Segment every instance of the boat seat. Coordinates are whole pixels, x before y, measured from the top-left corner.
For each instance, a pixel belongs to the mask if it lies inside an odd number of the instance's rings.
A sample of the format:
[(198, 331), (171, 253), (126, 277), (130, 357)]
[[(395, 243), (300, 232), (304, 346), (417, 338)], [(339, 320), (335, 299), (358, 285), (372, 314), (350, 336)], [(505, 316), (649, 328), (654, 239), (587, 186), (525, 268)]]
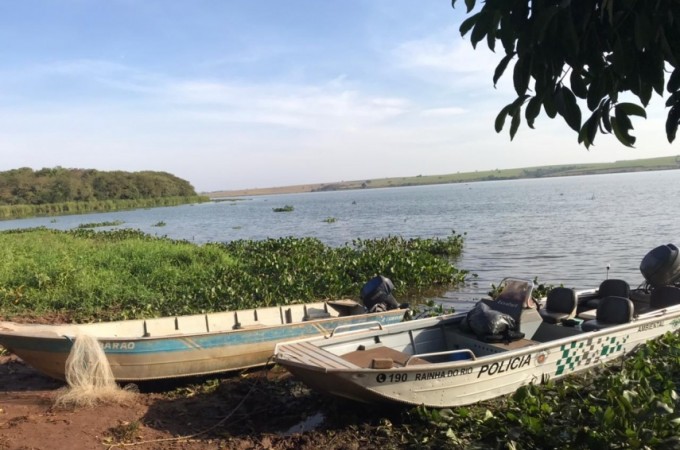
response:
[(651, 291), (650, 298), (650, 310), (661, 309), (680, 304), (680, 288), (673, 286), (660, 286), (655, 288)]
[(631, 322), (633, 315), (633, 304), (631, 300), (627, 298), (615, 296), (609, 296), (602, 299), (599, 303), (596, 314), (596, 319), (586, 321), (581, 324), (582, 331), (594, 331), (620, 324)]
[(545, 322), (553, 324), (559, 323), (563, 320), (570, 319), (575, 316), (577, 305), (577, 297), (576, 293), (573, 289), (562, 287), (555, 287), (548, 293), (544, 307), (539, 310), (539, 314)]
[(617, 279), (607, 279), (601, 283), (598, 289), (598, 296), (585, 302), (585, 305), (581, 309), (585, 310), (588, 309), (596, 309), (603, 298), (610, 296), (615, 296), (629, 298), (630, 296), (630, 286), (625, 280)]

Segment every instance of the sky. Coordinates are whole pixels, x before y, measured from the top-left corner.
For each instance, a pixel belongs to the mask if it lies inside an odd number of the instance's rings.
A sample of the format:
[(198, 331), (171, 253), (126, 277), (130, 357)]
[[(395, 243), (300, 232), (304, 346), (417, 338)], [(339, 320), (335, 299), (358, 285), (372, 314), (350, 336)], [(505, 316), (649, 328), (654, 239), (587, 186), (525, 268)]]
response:
[(0, 169), (57, 167), (131, 171), (152, 170), (169, 172), (189, 181), (200, 192), (406, 176), (427, 175), (556, 164), (605, 162), (680, 154), (666, 141), (664, 100), (654, 96), (647, 120), (634, 118), (636, 148), (625, 148), (612, 136), (599, 135), (590, 151), (577, 144), (577, 135), (562, 121), (538, 117), (533, 131), (524, 125), (511, 142), (506, 129), (497, 135), (493, 121), (502, 107), (516, 98), (509, 76), (493, 87), (493, 70), (503, 54), (493, 54), (482, 42), (475, 51), (457, 30), (465, 15), (464, 1), (453, 10), (450, 0), (280, 0), (24, 0), (0, 3)]

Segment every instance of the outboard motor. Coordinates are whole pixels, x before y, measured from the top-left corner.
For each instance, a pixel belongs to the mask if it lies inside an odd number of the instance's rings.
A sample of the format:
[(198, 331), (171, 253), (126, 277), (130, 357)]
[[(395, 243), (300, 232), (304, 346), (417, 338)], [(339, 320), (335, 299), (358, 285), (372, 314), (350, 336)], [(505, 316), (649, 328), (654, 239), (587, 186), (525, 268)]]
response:
[(368, 281), (362, 288), (360, 292), (360, 297), (368, 311), (373, 312), (383, 310), (390, 310), (399, 308), (399, 305), (391, 293), (394, 289), (394, 285), (390, 279), (381, 275), (379, 275)]
[(648, 253), (643, 259), (640, 265), (640, 270), (645, 279), (651, 286), (655, 287), (676, 284), (680, 279), (680, 260), (678, 247), (672, 244), (667, 244), (655, 248)]

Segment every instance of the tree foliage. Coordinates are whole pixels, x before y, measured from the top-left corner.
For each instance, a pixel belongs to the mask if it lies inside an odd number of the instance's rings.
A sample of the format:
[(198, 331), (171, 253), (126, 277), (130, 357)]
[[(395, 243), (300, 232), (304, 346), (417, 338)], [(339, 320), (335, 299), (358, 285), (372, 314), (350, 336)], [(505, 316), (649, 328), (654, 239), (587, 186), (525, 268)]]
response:
[(134, 200), (154, 198), (196, 196), (196, 192), (190, 183), (169, 173), (152, 171), (130, 172), (117, 171), (105, 172), (92, 169), (69, 169), (58, 167), (33, 171), (30, 167), (0, 172), (0, 205), (38, 205), (71, 202), (88, 202), (110, 200)]
[[(554, 118), (559, 114), (570, 127), (578, 133), (578, 142), (590, 148), (598, 132), (605, 134), (613, 133), (620, 142), (630, 147), (635, 144), (631, 116), (646, 117), (646, 109), (654, 92), (665, 99), (669, 109), (666, 124), (668, 142), (675, 140), (680, 118), (680, 1), (669, 0), (486, 0), (479, 11), (473, 12), (477, 0), (464, 0), (469, 16), (460, 26), (462, 36), (469, 34), (473, 47), (484, 40), (493, 52), (499, 43), (505, 54), (497, 66), (493, 78), (494, 86), (513, 60), (512, 78), (517, 97), (500, 111), (495, 121), (495, 129), (499, 133), (510, 116), (510, 138), (514, 137), (522, 121), (522, 114), (531, 129), (542, 108), (548, 117)], [(636, 97), (640, 104), (621, 101), (620, 95), (626, 93)], [(582, 115), (582, 104), (589, 110)]]

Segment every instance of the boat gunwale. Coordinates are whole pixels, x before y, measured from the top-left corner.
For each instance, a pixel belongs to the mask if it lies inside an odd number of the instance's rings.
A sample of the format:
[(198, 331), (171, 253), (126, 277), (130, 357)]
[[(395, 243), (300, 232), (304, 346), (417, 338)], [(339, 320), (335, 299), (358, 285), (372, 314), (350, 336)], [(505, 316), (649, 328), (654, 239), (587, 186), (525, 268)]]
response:
[[(657, 321), (680, 318), (680, 305), (673, 306), (646, 313), (642, 316), (635, 317), (629, 322), (593, 331), (585, 331), (578, 334), (544, 342), (540, 342), (516, 349), (504, 351), (490, 355), (481, 356), (474, 360), (449, 361), (379, 369), (356, 366), (356, 369), (344, 369), (310, 365), (302, 362), (279, 357), (279, 352), (275, 351), (275, 361), (280, 364), (291, 365), (301, 368), (326, 373), (345, 373), (368, 374), (397, 372), (404, 373), (421, 372), (425, 370), (438, 370), (452, 368), (466, 367), (475, 368), (516, 357), (521, 357), (530, 354), (557, 348), (564, 344), (575, 342), (587, 338), (596, 338)], [(310, 341), (325, 342), (325, 345), (315, 345), (319, 351), (326, 352), (341, 357), (323, 347), (330, 345), (350, 341), (354, 339), (334, 340), (330, 342), (326, 339), (316, 337), (299, 341), (281, 343), (279, 348), (284, 349), (288, 346), (294, 346), (304, 341)], [(382, 336), (391, 334), (408, 333), (410, 329), (399, 330), (395, 328), (410, 324), (408, 322), (386, 326), (380, 333), (376, 332), (370, 335), (375, 336)], [(423, 325), (412, 329), (435, 328), (441, 325), (440, 324)], [(458, 313), (452, 319), (466, 315), (464, 313)]]
[[(360, 319), (368, 317), (374, 317), (378, 320), (382, 317), (388, 317), (406, 314), (408, 310), (402, 308), (376, 313), (368, 313), (344, 316), (335, 316), (294, 321), (290, 323), (262, 324), (258, 326), (246, 325), (241, 328), (232, 329), (180, 332), (176, 333), (145, 336), (137, 334), (125, 336), (93, 335), (98, 341), (117, 342), (121, 341), (148, 342), (159, 340), (181, 339), (195, 337), (210, 337), (230, 334), (263, 332), (276, 329), (310, 325), (322, 325), (334, 321), (346, 322), (351, 321), (357, 321), (361, 323)], [(167, 316), (155, 318), (73, 324), (25, 324), (7, 321), (0, 322), (0, 342), (3, 335), (15, 337), (38, 339), (75, 339), (78, 331), (83, 333), (99, 325), (110, 327), (119, 324), (137, 322), (143, 327), (145, 320), (164, 319), (173, 320), (187, 317), (202, 316), (202, 313), (193, 315)], [(237, 313), (254, 309), (248, 310), (221, 311), (213, 313), (205, 313), (206, 317), (212, 314)], [(306, 304), (284, 305), (280, 307), (271, 307), (272, 311), (286, 306), (297, 306), (308, 305), (317, 303), (310, 303)], [(3, 324), (15, 325), (17, 329), (3, 328)], [(318, 334), (311, 338), (319, 338)], [(263, 310), (255, 308), (256, 312)], [(66, 332), (59, 333), (60, 329)]]

